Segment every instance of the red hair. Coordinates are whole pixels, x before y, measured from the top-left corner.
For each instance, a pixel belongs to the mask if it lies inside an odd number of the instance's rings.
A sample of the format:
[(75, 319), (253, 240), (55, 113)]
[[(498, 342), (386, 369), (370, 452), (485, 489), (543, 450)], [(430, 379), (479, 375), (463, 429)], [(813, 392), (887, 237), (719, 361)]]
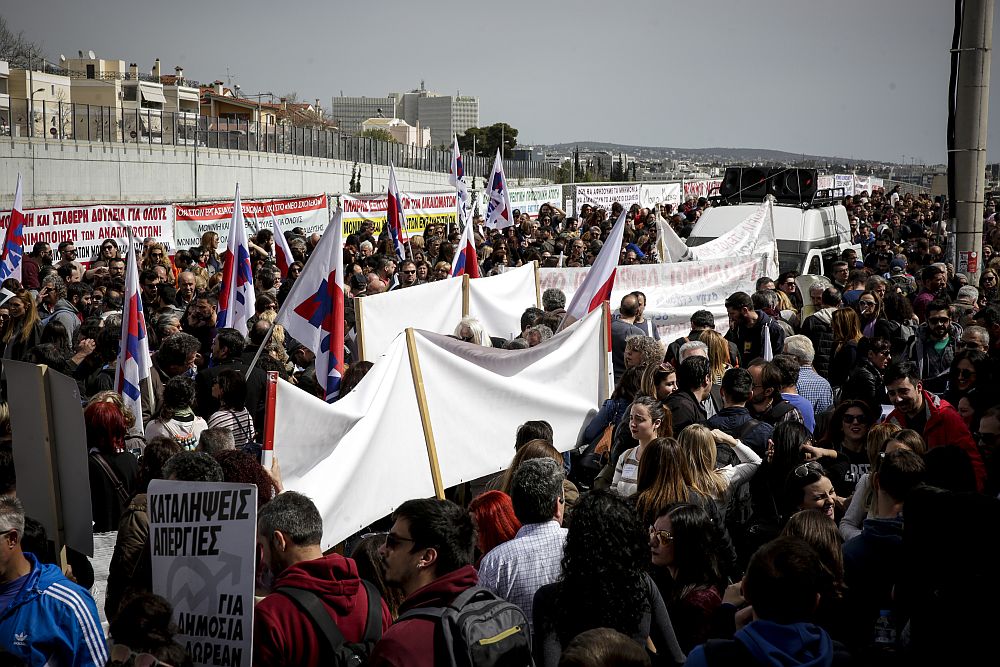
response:
[(125, 445), (126, 427), (124, 415), (118, 406), (111, 402), (96, 402), (86, 407), (84, 414), (88, 447), (97, 448), (101, 454), (108, 455), (116, 454), (125, 451)]
[(515, 536), (521, 525), (515, 514), (510, 496), (502, 491), (486, 491), (473, 499), (469, 506), (469, 511), (472, 516), (478, 532), (478, 546), (480, 553), (484, 555), (497, 546), (511, 539)]

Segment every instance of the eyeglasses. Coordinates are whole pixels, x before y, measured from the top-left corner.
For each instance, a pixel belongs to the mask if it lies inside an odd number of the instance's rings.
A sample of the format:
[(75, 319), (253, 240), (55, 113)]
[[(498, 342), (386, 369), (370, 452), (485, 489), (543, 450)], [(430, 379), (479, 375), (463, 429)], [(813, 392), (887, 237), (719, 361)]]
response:
[(414, 270), (403, 270), (399, 272), (402, 274), (407, 274), (407, 275), (416, 273), (416, 269), (412, 269)]
[(852, 423), (867, 423), (867, 419), (865, 415), (861, 414), (847, 414), (845, 413), (842, 418), (843, 423), (847, 424)]
[(673, 373), (677, 370), (669, 363), (665, 362), (661, 362), (658, 367), (659, 370), (668, 373)]
[(111, 648), (109, 665), (116, 667), (172, 667), (170, 664), (160, 661), (153, 655), (149, 653), (135, 653), (129, 646), (122, 644), (116, 644)]
[(958, 346), (967, 349), (979, 349), (982, 347), (981, 344), (975, 341), (965, 341), (963, 340), (958, 342)]
[(947, 324), (951, 321), (949, 317), (937, 317), (935, 318), (928, 318), (928, 322), (932, 324)]
[(663, 546), (675, 540), (670, 532), (656, 529), (652, 526), (649, 526), (649, 536), (651, 540), (655, 540), (659, 546)]
[(875, 307), (877, 302), (873, 301), (867, 300), (863, 300), (859, 302), (862, 307)]
[(821, 465), (815, 462), (809, 462), (799, 465), (794, 470), (795, 477), (803, 478), (813, 474), (824, 475), (825, 472)]
[(891, 353), (891, 349), (885, 348), (887, 349), (873, 349), (871, 352), (876, 355), (881, 356), (887, 356)]
[(404, 542), (415, 542), (415, 539), (409, 538), (401, 537), (390, 532), (385, 535), (385, 547), (389, 549), (394, 549), (400, 546)]

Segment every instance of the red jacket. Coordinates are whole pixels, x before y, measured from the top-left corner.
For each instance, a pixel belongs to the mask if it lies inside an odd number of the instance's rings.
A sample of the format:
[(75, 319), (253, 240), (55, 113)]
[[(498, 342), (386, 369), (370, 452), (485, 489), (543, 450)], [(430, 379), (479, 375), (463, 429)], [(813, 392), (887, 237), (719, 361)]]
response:
[[(368, 605), (366, 592), (360, 581), (354, 561), (335, 553), (318, 559), (300, 562), (281, 573), (274, 581), (274, 588), (284, 585), (309, 590), (320, 597), (347, 642), (357, 642), (362, 638), (367, 617)], [(274, 593), (264, 598), (255, 608), (253, 664), (258, 666), (289, 665), (305, 666), (319, 664), (322, 642), (313, 623), (290, 598), (280, 593)], [(381, 603), (383, 633), (391, 625), (391, 615), (383, 599)]]
[[(975, 472), (978, 491), (982, 492), (986, 476), (986, 468), (970, 431), (954, 407), (946, 401), (935, 396), (924, 390), (923, 395), (924, 404), (929, 413), (922, 435), (929, 449), (947, 445), (954, 445), (964, 450), (969, 457)], [(894, 423), (903, 428), (908, 428), (906, 415), (898, 409), (894, 409), (886, 418), (887, 422)]]
[[(431, 619), (415, 618), (396, 623), (386, 632), (374, 650), (371, 660), (372, 667), (388, 666), (411, 667), (434, 667), (441, 664), (447, 664), (447, 660), (435, 660), (434, 649), (434, 640), (437, 622)], [(478, 573), (471, 564), (443, 576), (413, 593), (404, 600), (399, 609), (400, 614), (417, 607), (440, 607), (451, 603), (458, 594), (478, 584)]]

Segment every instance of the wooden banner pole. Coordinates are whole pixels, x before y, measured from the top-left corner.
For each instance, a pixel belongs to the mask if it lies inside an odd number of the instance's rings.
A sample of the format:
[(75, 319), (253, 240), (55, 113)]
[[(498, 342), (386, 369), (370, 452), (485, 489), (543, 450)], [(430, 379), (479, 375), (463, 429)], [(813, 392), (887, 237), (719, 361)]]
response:
[(406, 328), (406, 335), (407, 348), (418, 408), (421, 420), (435, 494), (438, 499), (444, 499), (444, 491), (432, 428), (427, 403), (422, 376), (416, 349), (415, 337), (413, 328)]

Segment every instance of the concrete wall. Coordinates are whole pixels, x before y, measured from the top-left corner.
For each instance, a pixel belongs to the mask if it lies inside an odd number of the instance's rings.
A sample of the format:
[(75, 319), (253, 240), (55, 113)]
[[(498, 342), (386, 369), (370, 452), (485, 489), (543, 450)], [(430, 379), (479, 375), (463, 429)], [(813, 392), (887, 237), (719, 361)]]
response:
[[(24, 207), (38, 207), (77, 203), (188, 201), (231, 198), (238, 180), (243, 198), (348, 192), (353, 163), (337, 160), (198, 147), (124, 144), (64, 141), (4, 137), (0, 144), (0, 209), (10, 208), (18, 173), (22, 174)], [(447, 174), (403, 169), (396, 169), (400, 190), (417, 192), (449, 189)], [(362, 190), (366, 192), (384, 191), (388, 183), (388, 167), (362, 164)], [(197, 192), (194, 186), (197, 171)]]

